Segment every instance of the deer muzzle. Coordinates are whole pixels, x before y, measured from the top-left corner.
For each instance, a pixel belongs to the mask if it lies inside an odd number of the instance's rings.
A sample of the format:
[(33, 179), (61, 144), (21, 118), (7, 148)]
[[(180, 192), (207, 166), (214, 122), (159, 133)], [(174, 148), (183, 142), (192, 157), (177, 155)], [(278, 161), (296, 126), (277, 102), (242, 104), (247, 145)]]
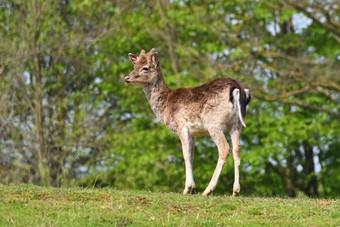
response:
[(124, 77), (124, 81), (128, 83), (129, 83), (130, 77), (130, 75), (128, 75)]

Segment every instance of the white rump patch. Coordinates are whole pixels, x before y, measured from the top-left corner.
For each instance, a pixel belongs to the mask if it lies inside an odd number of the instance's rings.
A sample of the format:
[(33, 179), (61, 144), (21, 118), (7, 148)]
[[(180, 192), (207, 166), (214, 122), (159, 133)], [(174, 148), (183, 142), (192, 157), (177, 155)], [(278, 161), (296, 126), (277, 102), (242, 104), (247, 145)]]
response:
[(246, 127), (246, 125), (242, 116), (241, 110), (240, 99), (240, 90), (236, 88), (236, 89), (233, 90), (234, 106), (235, 104), (238, 112), (239, 118), (243, 126)]
[[(250, 90), (248, 89), (244, 89), (244, 90), (246, 94), (246, 98), (249, 99), (250, 95)], [(248, 108), (249, 104), (246, 105), (246, 110), (248, 110)]]
[(248, 89), (244, 89), (244, 90), (246, 94), (247, 99), (248, 99), (250, 94), (250, 90)]

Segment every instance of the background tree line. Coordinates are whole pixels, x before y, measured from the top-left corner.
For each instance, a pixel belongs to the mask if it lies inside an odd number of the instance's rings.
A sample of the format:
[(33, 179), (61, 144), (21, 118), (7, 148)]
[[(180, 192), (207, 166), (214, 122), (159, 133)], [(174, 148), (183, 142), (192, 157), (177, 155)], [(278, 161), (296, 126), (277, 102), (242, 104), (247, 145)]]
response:
[[(154, 47), (158, 50), (163, 73), (169, 87), (195, 86), (219, 77), (234, 77), (249, 86), (254, 97), (248, 112), (247, 125), (242, 134), (241, 161), (241, 182), (243, 194), (295, 196), (299, 195), (339, 197), (340, 191), (340, 4), (337, 0), (324, 1), (320, 0), (258, 0), (203, 1), (187, 0), (117, 1), (101, 0), (0, 0), (0, 183), (32, 183), (41, 185), (62, 186), (76, 185), (87, 186), (108, 186), (127, 189), (146, 189), (156, 191), (181, 191), (184, 184), (185, 171), (179, 140), (156, 120), (141, 89), (125, 85), (121, 77), (133, 70), (127, 56), (129, 52), (138, 54), (141, 49), (149, 50)], [(196, 143), (194, 170), (198, 190), (203, 190), (211, 177), (217, 158), (217, 152), (210, 138), (200, 138)], [(229, 159), (216, 189), (217, 193), (225, 193), (233, 184), (233, 165)]]

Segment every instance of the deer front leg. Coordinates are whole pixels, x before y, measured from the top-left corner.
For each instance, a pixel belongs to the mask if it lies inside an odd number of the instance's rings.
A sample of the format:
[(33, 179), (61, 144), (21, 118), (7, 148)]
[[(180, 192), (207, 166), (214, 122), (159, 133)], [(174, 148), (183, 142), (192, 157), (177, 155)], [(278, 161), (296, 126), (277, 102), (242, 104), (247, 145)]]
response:
[(212, 193), (214, 189), (215, 189), (219, 178), (225, 162), (227, 159), (230, 153), (230, 148), (228, 143), (224, 135), (222, 130), (216, 130), (212, 131), (209, 131), (210, 134), (213, 140), (217, 146), (219, 154), (219, 158), (214, 173), (210, 182), (208, 186), (205, 190), (202, 195), (206, 196)]
[(186, 175), (185, 190), (184, 188), (183, 194), (193, 194), (196, 192), (196, 188), (194, 180), (192, 167), (193, 161), (193, 155), (195, 138), (191, 135), (190, 135), (188, 130), (187, 128), (183, 128), (179, 135), (181, 141), (183, 154), (184, 159), (185, 163)]
[(240, 148), (239, 141), (240, 131), (237, 130), (230, 133), (231, 138), (232, 142), (233, 155), (234, 163), (234, 178), (233, 193), (233, 197), (239, 196), (240, 194), (239, 172), (240, 160), (241, 160), (240, 155)]

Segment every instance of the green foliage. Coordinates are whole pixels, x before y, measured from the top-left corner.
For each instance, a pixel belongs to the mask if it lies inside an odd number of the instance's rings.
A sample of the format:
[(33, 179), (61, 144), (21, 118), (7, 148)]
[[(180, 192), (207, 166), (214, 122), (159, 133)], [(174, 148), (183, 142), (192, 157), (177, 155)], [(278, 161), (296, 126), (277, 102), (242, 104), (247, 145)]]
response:
[[(218, 2), (180, 1), (115, 2), (104, 0), (90, 1), (41, 1), (35, 5), (30, 1), (5, 1), (0, 4), (0, 128), (0, 169), (0, 182), (47, 184), (58, 186), (65, 185), (108, 186), (123, 189), (140, 189), (181, 192), (184, 185), (184, 164), (179, 140), (173, 135), (155, 118), (141, 88), (129, 86), (121, 79), (134, 68), (126, 54), (131, 53), (138, 54), (141, 49), (149, 50), (155, 46), (159, 54), (162, 70), (169, 87), (173, 89), (184, 86), (196, 86), (218, 77), (231, 77), (239, 80), (251, 89), (253, 97), (247, 116), (247, 127), (242, 131), (241, 156), (241, 181), (242, 193), (258, 195), (303, 195), (333, 197), (339, 196), (340, 179), (339, 162), (339, 94), (340, 90), (339, 63), (340, 46), (336, 34), (328, 27), (339, 23), (322, 24), (314, 20), (297, 32), (292, 19), (297, 14), (309, 16), (286, 0), (284, 5), (276, 1), (235, 0)], [(210, 138), (197, 138), (194, 165), (194, 173), (198, 191), (203, 191), (210, 179), (217, 161), (217, 150)], [(215, 193), (230, 194), (233, 183), (232, 155), (228, 160)], [(332, 10), (329, 20), (337, 19), (338, 10)], [(261, 215), (262, 209), (254, 211), (251, 215)], [(317, 180), (316, 185), (310, 185), (314, 176)], [(301, 1), (305, 8), (314, 6)], [(308, 193), (317, 187), (319, 192)], [(319, 11), (325, 6), (320, 3)]]

